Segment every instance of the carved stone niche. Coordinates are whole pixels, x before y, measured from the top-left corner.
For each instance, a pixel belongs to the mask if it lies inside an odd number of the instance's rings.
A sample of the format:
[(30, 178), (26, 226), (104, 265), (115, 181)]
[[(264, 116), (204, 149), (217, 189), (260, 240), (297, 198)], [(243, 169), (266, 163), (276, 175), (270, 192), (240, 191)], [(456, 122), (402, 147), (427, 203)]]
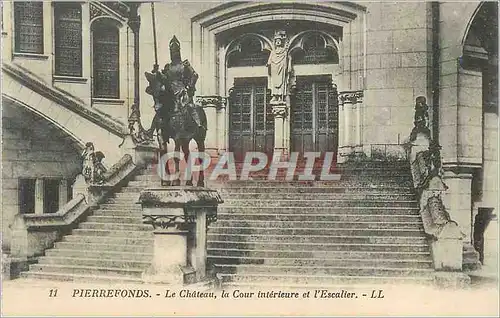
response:
[(217, 206), (223, 201), (217, 190), (203, 188), (183, 187), (167, 187), (165, 188), (149, 188), (142, 191), (139, 198), (143, 212), (143, 223), (152, 225), (152, 230), (154, 234), (154, 255), (151, 266), (143, 275), (143, 281), (153, 283), (165, 283), (175, 285), (188, 284), (203, 281), (206, 277), (206, 236), (208, 225), (217, 220)]

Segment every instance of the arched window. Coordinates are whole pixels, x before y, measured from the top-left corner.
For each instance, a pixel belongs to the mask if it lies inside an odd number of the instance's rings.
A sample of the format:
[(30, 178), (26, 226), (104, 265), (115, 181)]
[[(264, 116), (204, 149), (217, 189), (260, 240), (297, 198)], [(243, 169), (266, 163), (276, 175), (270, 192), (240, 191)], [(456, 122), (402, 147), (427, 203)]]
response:
[(27, 1), (22, 2), (14, 2), (14, 10), (15, 14), (14, 18), (15, 32), (15, 52), (21, 53), (44, 54), (43, 31), (43, 2)]
[(110, 98), (117, 99), (120, 97), (119, 86), (119, 30), (117, 24), (107, 19), (96, 21), (93, 25), (92, 47), (93, 63), (93, 98)]
[(263, 46), (261, 40), (255, 36), (245, 36), (241, 41), (238, 45), (239, 45), (239, 49), (229, 55), (228, 60), (228, 67), (249, 66), (263, 66), (267, 63), (269, 56), (270, 52), (267, 50), (263, 50)]
[(78, 3), (55, 3), (54, 14), (55, 19), (54, 24), (55, 28), (54, 38), (55, 36), (55, 75), (82, 77), (82, 28), (81, 5)]
[(324, 37), (318, 33), (307, 34), (301, 47), (302, 49), (296, 51), (293, 58), (293, 62), (296, 64), (322, 64), (320, 63), (338, 64), (339, 60), (338, 53), (332, 48), (326, 45)]

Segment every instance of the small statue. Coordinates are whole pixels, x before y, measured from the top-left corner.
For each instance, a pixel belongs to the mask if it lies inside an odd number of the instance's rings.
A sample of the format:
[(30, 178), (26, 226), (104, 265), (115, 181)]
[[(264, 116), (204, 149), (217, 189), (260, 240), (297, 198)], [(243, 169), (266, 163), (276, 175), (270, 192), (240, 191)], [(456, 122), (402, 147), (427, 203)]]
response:
[(414, 126), (411, 132), (410, 137), (410, 141), (414, 141), (417, 137), (417, 133), (422, 133), (430, 139), (431, 136), (429, 126), (429, 122), (428, 107), (426, 103), (426, 98), (422, 96), (416, 98), (414, 121)]
[(94, 167), (95, 155), (94, 150), (95, 152), (94, 146), (92, 142), (88, 142), (85, 144), (85, 148), (81, 156), (83, 159), (83, 165), (82, 174), (87, 182), (89, 182), (92, 180), (94, 173)]
[(274, 39), (274, 48), (270, 55), (269, 59), (267, 63), (268, 68), (269, 80), (271, 91), (271, 97), (272, 95), (271, 103), (275, 103), (284, 101), (284, 98), (287, 92), (287, 82), (291, 68), (290, 61), (288, 54), (288, 45), (286, 33), (285, 31), (276, 31)]
[(99, 184), (103, 184), (105, 180), (104, 178), (104, 174), (105, 174), (107, 170), (102, 162), (102, 161), (105, 157), (105, 156), (101, 151), (97, 151), (95, 154), (94, 169), (94, 174), (92, 182), (95, 183)]

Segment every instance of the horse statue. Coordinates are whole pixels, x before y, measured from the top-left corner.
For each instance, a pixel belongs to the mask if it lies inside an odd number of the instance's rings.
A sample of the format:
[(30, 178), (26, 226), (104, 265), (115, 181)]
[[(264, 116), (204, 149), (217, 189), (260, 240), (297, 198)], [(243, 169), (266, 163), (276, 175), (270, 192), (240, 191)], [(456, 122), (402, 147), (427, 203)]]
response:
[[(161, 72), (155, 67), (152, 72), (144, 72), (149, 84), (146, 92), (152, 96), (156, 113), (149, 132), (156, 131), (160, 152), (160, 156), (167, 152), (167, 145), (171, 137), (175, 142), (175, 152), (183, 151), (186, 162), (190, 165), (189, 158), (190, 153), (189, 144), (192, 139), (196, 141), (200, 153), (205, 151), (205, 141), (207, 128), (207, 117), (202, 107), (194, 104), (193, 97), (198, 76), (187, 60), (182, 61), (180, 57), (180, 45), (175, 36), (170, 43), (171, 63), (167, 64)], [(197, 186), (204, 187), (204, 172), (200, 171)], [(174, 158), (176, 173), (180, 172), (178, 158)], [(172, 182), (172, 186), (180, 186), (180, 179), (178, 178)], [(191, 179), (186, 181), (186, 185), (191, 186), (193, 183), (191, 174)]]

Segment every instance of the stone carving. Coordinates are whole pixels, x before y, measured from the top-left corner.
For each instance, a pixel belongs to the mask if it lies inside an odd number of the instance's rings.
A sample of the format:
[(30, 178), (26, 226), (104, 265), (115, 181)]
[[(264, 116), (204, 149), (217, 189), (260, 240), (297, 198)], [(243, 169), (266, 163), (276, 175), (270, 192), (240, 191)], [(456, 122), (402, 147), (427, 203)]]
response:
[(104, 176), (107, 170), (103, 164), (102, 161), (105, 157), (103, 153), (100, 151), (95, 152), (94, 146), (92, 142), (87, 142), (84, 151), (82, 152), (83, 166), (82, 173), (87, 183), (96, 184), (102, 184), (105, 180)]
[(414, 121), (414, 126), (410, 134), (410, 141), (415, 141), (418, 133), (424, 134), (430, 140), (431, 134), (429, 128), (429, 122), (428, 107), (426, 103), (426, 97), (420, 96), (416, 98), (415, 110)]
[(150, 143), (154, 140), (143, 127), (141, 122), (141, 118), (139, 106), (134, 103), (131, 107), (131, 111), (130, 115), (128, 119), (128, 126), (129, 132), (135, 144), (143, 144)]
[(272, 112), (273, 116), (281, 118), (286, 118), (288, 115), (288, 108), (286, 104), (284, 103), (282, 104), (280, 104), (272, 105)]
[(287, 40), (287, 36), (285, 31), (276, 31), (274, 39), (274, 47), (269, 57), (267, 64), (268, 68), (269, 82), (272, 97), (271, 104), (276, 103), (284, 102), (288, 87), (287, 88), (291, 70), (291, 60), (288, 53), (289, 44)]
[(97, 17), (104, 16), (109, 16), (107, 13), (100, 8), (94, 4), (90, 3), (89, 7), (90, 11), (90, 20), (92, 20)]
[(338, 100), (340, 105), (347, 103), (353, 104), (362, 103), (363, 95), (364, 97), (363, 91), (346, 91), (344, 92), (340, 92), (338, 95)]
[(217, 109), (221, 109), (225, 107), (227, 100), (227, 98), (216, 95), (211, 95), (213, 96), (197, 96), (196, 99), (196, 104), (201, 106), (204, 107), (214, 107)]

